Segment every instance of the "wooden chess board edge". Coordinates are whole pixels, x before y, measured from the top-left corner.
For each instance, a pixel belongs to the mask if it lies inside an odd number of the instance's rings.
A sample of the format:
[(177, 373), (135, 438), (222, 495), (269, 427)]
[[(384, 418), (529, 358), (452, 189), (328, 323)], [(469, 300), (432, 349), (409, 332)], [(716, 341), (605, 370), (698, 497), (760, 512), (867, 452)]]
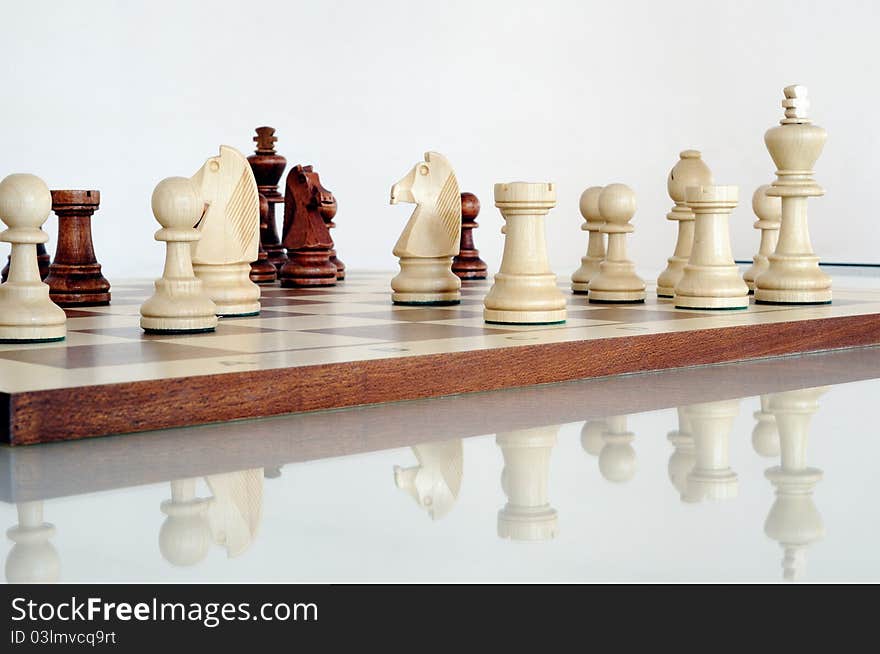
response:
[(12, 445), (43, 443), (319, 410), (452, 395), (557, 382), (861, 346), (880, 344), (880, 313), (686, 331), (395, 358), (104, 385), (0, 395), (9, 412), (2, 425), (2, 441)]

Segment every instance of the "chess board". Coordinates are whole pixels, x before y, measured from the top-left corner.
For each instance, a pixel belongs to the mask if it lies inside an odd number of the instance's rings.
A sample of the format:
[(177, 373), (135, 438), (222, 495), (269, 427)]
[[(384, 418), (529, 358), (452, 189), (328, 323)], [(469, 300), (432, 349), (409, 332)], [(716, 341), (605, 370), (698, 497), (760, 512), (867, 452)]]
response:
[(111, 306), (68, 310), (68, 337), (63, 343), (0, 345), (0, 440), (13, 445), (57, 441), (454, 394), (851, 347), (880, 344), (880, 290), (836, 290), (833, 305), (790, 307), (752, 304), (746, 311), (676, 310), (670, 301), (655, 299), (651, 288), (645, 305), (590, 305), (586, 297), (568, 293), (568, 320), (562, 325), (488, 325), (482, 320), (482, 301), (491, 281), (464, 282), (461, 305), (436, 307), (394, 307), (390, 300), (390, 274), (354, 271), (336, 287), (305, 289), (262, 288), (262, 313), (256, 317), (222, 320), (215, 333), (188, 335), (145, 335), (139, 327), (139, 307), (152, 290), (151, 282), (116, 283)]

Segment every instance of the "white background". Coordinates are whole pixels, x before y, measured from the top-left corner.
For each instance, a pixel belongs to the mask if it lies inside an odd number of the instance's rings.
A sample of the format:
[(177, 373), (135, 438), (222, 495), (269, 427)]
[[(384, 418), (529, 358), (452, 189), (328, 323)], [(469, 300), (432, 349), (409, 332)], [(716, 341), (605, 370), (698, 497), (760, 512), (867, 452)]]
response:
[[(93, 236), (108, 278), (159, 276), (164, 253), (151, 236), (157, 227), (148, 206), (153, 186), (166, 175), (192, 175), (222, 142), (250, 154), (254, 126), (274, 125), (288, 163), (313, 163), (340, 202), (335, 237), (341, 258), (352, 268), (394, 268), (391, 248), (413, 207), (388, 205), (389, 188), (430, 148), (446, 154), (455, 166), (462, 189), (476, 192), (484, 205), (475, 239), (491, 269), (497, 269), (501, 254), (500, 217), (490, 198), (495, 181), (556, 181), (560, 200), (548, 220), (548, 243), (555, 272), (567, 276), (577, 267), (586, 245), (576, 201), (585, 186), (621, 181), (635, 188), (640, 204), (630, 249), (641, 270), (656, 275), (674, 246), (675, 225), (667, 222), (666, 176), (681, 149), (700, 148), (720, 184), (740, 184), (741, 201), (732, 218), (734, 254), (748, 259), (758, 243), (749, 201), (755, 186), (772, 180), (774, 168), (761, 137), (781, 116), (781, 88), (797, 81), (810, 87), (813, 118), (829, 131), (829, 142), (815, 169), (828, 195), (809, 203), (814, 246), (824, 261), (880, 262), (874, 195), (880, 172), (877, 123), (880, 2), (706, 2), (359, 2), (29, 2), (5, 3), (0, 29), (0, 55), (5, 91), (0, 108), (0, 174), (34, 172), (54, 188), (97, 188), (103, 193)], [(54, 245), (55, 220), (47, 224)]]

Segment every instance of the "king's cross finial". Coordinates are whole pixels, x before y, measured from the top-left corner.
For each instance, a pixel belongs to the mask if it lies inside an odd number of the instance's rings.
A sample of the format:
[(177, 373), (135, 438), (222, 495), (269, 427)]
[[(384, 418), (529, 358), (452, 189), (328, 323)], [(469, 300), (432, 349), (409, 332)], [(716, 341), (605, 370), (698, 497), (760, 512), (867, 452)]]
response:
[(792, 85), (787, 87), (783, 91), (785, 97), (781, 104), (785, 111), (785, 117), (781, 120), (781, 124), (804, 123), (810, 123), (811, 121), (808, 116), (810, 104), (807, 87), (802, 85)]
[(275, 151), (274, 145), (278, 138), (274, 136), (275, 128), (267, 126), (257, 127), (256, 130), (257, 135), (253, 139), (257, 144), (257, 153), (274, 153)]

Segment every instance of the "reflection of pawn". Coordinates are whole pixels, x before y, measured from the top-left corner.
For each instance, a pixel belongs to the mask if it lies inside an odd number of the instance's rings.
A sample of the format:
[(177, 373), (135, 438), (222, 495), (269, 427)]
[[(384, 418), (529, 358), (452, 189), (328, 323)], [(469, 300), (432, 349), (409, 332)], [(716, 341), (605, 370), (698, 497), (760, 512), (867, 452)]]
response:
[(407, 492), (428, 514), (433, 521), (449, 513), (456, 501), (460, 490), (463, 474), (463, 447), (460, 439), (450, 441), (421, 444), (412, 448), (419, 465), (406, 468), (394, 466), (394, 479), (397, 487)]
[(49, 286), (42, 282), (39, 274), (36, 244), (47, 242), (48, 236), (41, 228), (48, 216), (52, 202), (50, 191), (43, 180), (33, 175), (25, 174), (14, 174), (6, 177), (0, 184), (0, 218), (8, 227), (0, 236), (0, 240), (11, 243), (10, 268), (8, 281), (0, 286), (0, 342), (42, 342), (63, 340), (66, 335), (66, 316), (63, 310), (51, 301)]
[(141, 327), (149, 333), (185, 333), (213, 331), (217, 325), (216, 306), (206, 293), (201, 280), (194, 276), (191, 255), (191, 243), (200, 239), (200, 232), (193, 227), (204, 213), (205, 206), (196, 188), (188, 178), (172, 177), (159, 182), (152, 195), (152, 207), (154, 215), (163, 228), (155, 233), (156, 240), (167, 242), (166, 262), (162, 277), (155, 282), (155, 294), (141, 306)]
[(683, 501), (690, 502), (698, 502), (704, 500), (726, 500), (736, 497), (738, 489), (737, 474), (729, 467), (729, 438), (733, 423), (739, 409), (739, 400), (724, 401), (696, 404), (682, 408), (691, 426), (695, 447), (695, 464), (688, 476)]
[(581, 258), (581, 267), (572, 274), (572, 292), (578, 294), (587, 294), (590, 280), (599, 273), (600, 264), (605, 258), (605, 237), (602, 231), (603, 220), (598, 205), (599, 197), (603, 188), (597, 185), (586, 189), (580, 197), (579, 208), (585, 222), (581, 225), (581, 229), (589, 233), (586, 255)]
[(626, 238), (634, 229), (630, 222), (636, 212), (637, 206), (635, 193), (627, 185), (617, 183), (604, 187), (599, 197), (599, 211), (604, 222), (602, 232), (608, 235), (608, 247), (605, 260), (601, 262), (598, 275), (591, 278), (588, 291), (590, 303), (640, 303), (645, 301), (645, 282), (635, 273), (635, 265), (627, 256)]
[(806, 553), (811, 544), (823, 538), (825, 534), (824, 524), (813, 500), (813, 488), (822, 478), (823, 472), (806, 466), (806, 453), (809, 424), (813, 415), (818, 409), (818, 399), (827, 389), (822, 387), (774, 394), (769, 397), (768, 409), (775, 417), (778, 425), (780, 444), (780, 466), (768, 469), (764, 475), (776, 488), (776, 499), (765, 521), (765, 533), (782, 546), (784, 551), (783, 566), (785, 580), (794, 581), (801, 577), (806, 563)]
[(602, 434), (608, 430), (607, 422), (603, 420), (587, 420), (581, 428), (580, 442), (583, 450), (592, 456), (599, 456), (604, 445)]
[(774, 457), (779, 455), (780, 448), (779, 435), (775, 417), (769, 410), (769, 400), (771, 396), (763, 394), (760, 398), (761, 407), (759, 411), (752, 414), (757, 421), (752, 432), (752, 445), (755, 452), (763, 457)]
[(210, 500), (196, 497), (195, 492), (196, 479), (172, 480), (171, 485), (172, 499), (162, 502), (160, 509), (167, 517), (160, 528), (159, 537), (159, 548), (164, 559), (175, 566), (189, 566), (197, 564), (205, 558), (211, 545), (212, 535), (207, 516)]
[(17, 504), (18, 525), (9, 529), (7, 533), (8, 538), (15, 543), (6, 560), (5, 571), (6, 578), (9, 583), (53, 583), (58, 581), (60, 576), (60, 559), (55, 547), (48, 541), (56, 533), (53, 525), (43, 522), (43, 501), (33, 501)]
[(694, 235), (694, 213), (686, 202), (685, 193), (687, 186), (711, 185), (713, 181), (711, 172), (706, 164), (702, 161), (700, 152), (696, 150), (687, 150), (680, 153), (680, 159), (670, 172), (667, 182), (668, 193), (675, 205), (666, 216), (667, 220), (678, 222), (678, 233), (674, 253), (668, 260), (668, 266), (659, 276), (657, 282), (657, 296), (673, 298), (675, 287), (682, 275), (691, 253)]
[[(254, 283), (261, 284), (266, 284), (275, 282), (277, 278), (277, 271), (275, 267), (268, 259), (268, 254), (263, 246), (262, 238), (260, 240), (257, 260), (250, 264), (250, 278)], [(269, 216), (269, 205), (268, 201), (264, 195), (259, 194), (260, 220), (260, 224), (261, 234), (265, 232), (266, 227)]]
[(674, 450), (668, 461), (668, 476), (673, 486), (679, 493), (683, 501), (687, 501), (687, 479), (695, 464), (695, 445), (688, 416), (681, 406), (677, 410), (679, 428), (668, 433), (667, 438), (674, 445)]
[(699, 186), (687, 188), (685, 194), (688, 205), (695, 214), (694, 240), (691, 254), (680, 279), (675, 288), (674, 303), (676, 308), (707, 309), (746, 309), (749, 305), (748, 288), (741, 278), (733, 257), (730, 244), (729, 217), (738, 200), (738, 186)]
[(279, 465), (277, 466), (268, 466), (263, 469), (263, 474), (265, 479), (274, 479), (282, 477), (282, 470), (283, 466)]
[(755, 280), (755, 301), (761, 303), (788, 304), (822, 304), (832, 302), (831, 278), (819, 269), (819, 257), (814, 254), (810, 240), (807, 212), (807, 199), (824, 195), (825, 191), (814, 179), (813, 166), (822, 152), (827, 136), (825, 129), (813, 124), (807, 116), (809, 104), (806, 87), (796, 85), (784, 88), (785, 116), (776, 127), (769, 129), (764, 136), (765, 144), (777, 168), (776, 178), (767, 193), (781, 198), (781, 221), (777, 246), (774, 252), (768, 256), (769, 268)]
[(462, 280), (483, 279), (487, 277), (487, 264), (479, 257), (479, 253), (474, 244), (473, 230), (478, 227), (476, 220), (480, 210), (480, 204), (477, 196), (472, 193), (466, 192), (461, 194), (462, 210), (462, 219), (459, 254), (453, 258), (452, 271)]
[(607, 430), (602, 434), (603, 446), (599, 456), (599, 468), (601, 474), (606, 480), (617, 483), (629, 482), (635, 475), (637, 468), (636, 454), (632, 444), (635, 434), (627, 430), (627, 419), (625, 415), (606, 418)]
[(767, 195), (770, 185), (762, 185), (757, 188), (753, 195), (752, 203), (753, 211), (758, 218), (753, 227), (761, 231), (759, 250), (754, 256), (752, 266), (742, 275), (752, 294), (755, 286), (754, 280), (769, 268), (768, 256), (774, 252), (777, 244), (781, 218), (781, 198)]
[(555, 537), (558, 531), (558, 517), (556, 509), (550, 506), (548, 499), (549, 465), (551, 452), (557, 441), (558, 425), (542, 427), (497, 434), (496, 443), (501, 447), (504, 460), (504, 466), (501, 478), (502, 489), (507, 497), (507, 503), (498, 513), (497, 531), (500, 538), (508, 538), (515, 541), (534, 541), (549, 540)]

